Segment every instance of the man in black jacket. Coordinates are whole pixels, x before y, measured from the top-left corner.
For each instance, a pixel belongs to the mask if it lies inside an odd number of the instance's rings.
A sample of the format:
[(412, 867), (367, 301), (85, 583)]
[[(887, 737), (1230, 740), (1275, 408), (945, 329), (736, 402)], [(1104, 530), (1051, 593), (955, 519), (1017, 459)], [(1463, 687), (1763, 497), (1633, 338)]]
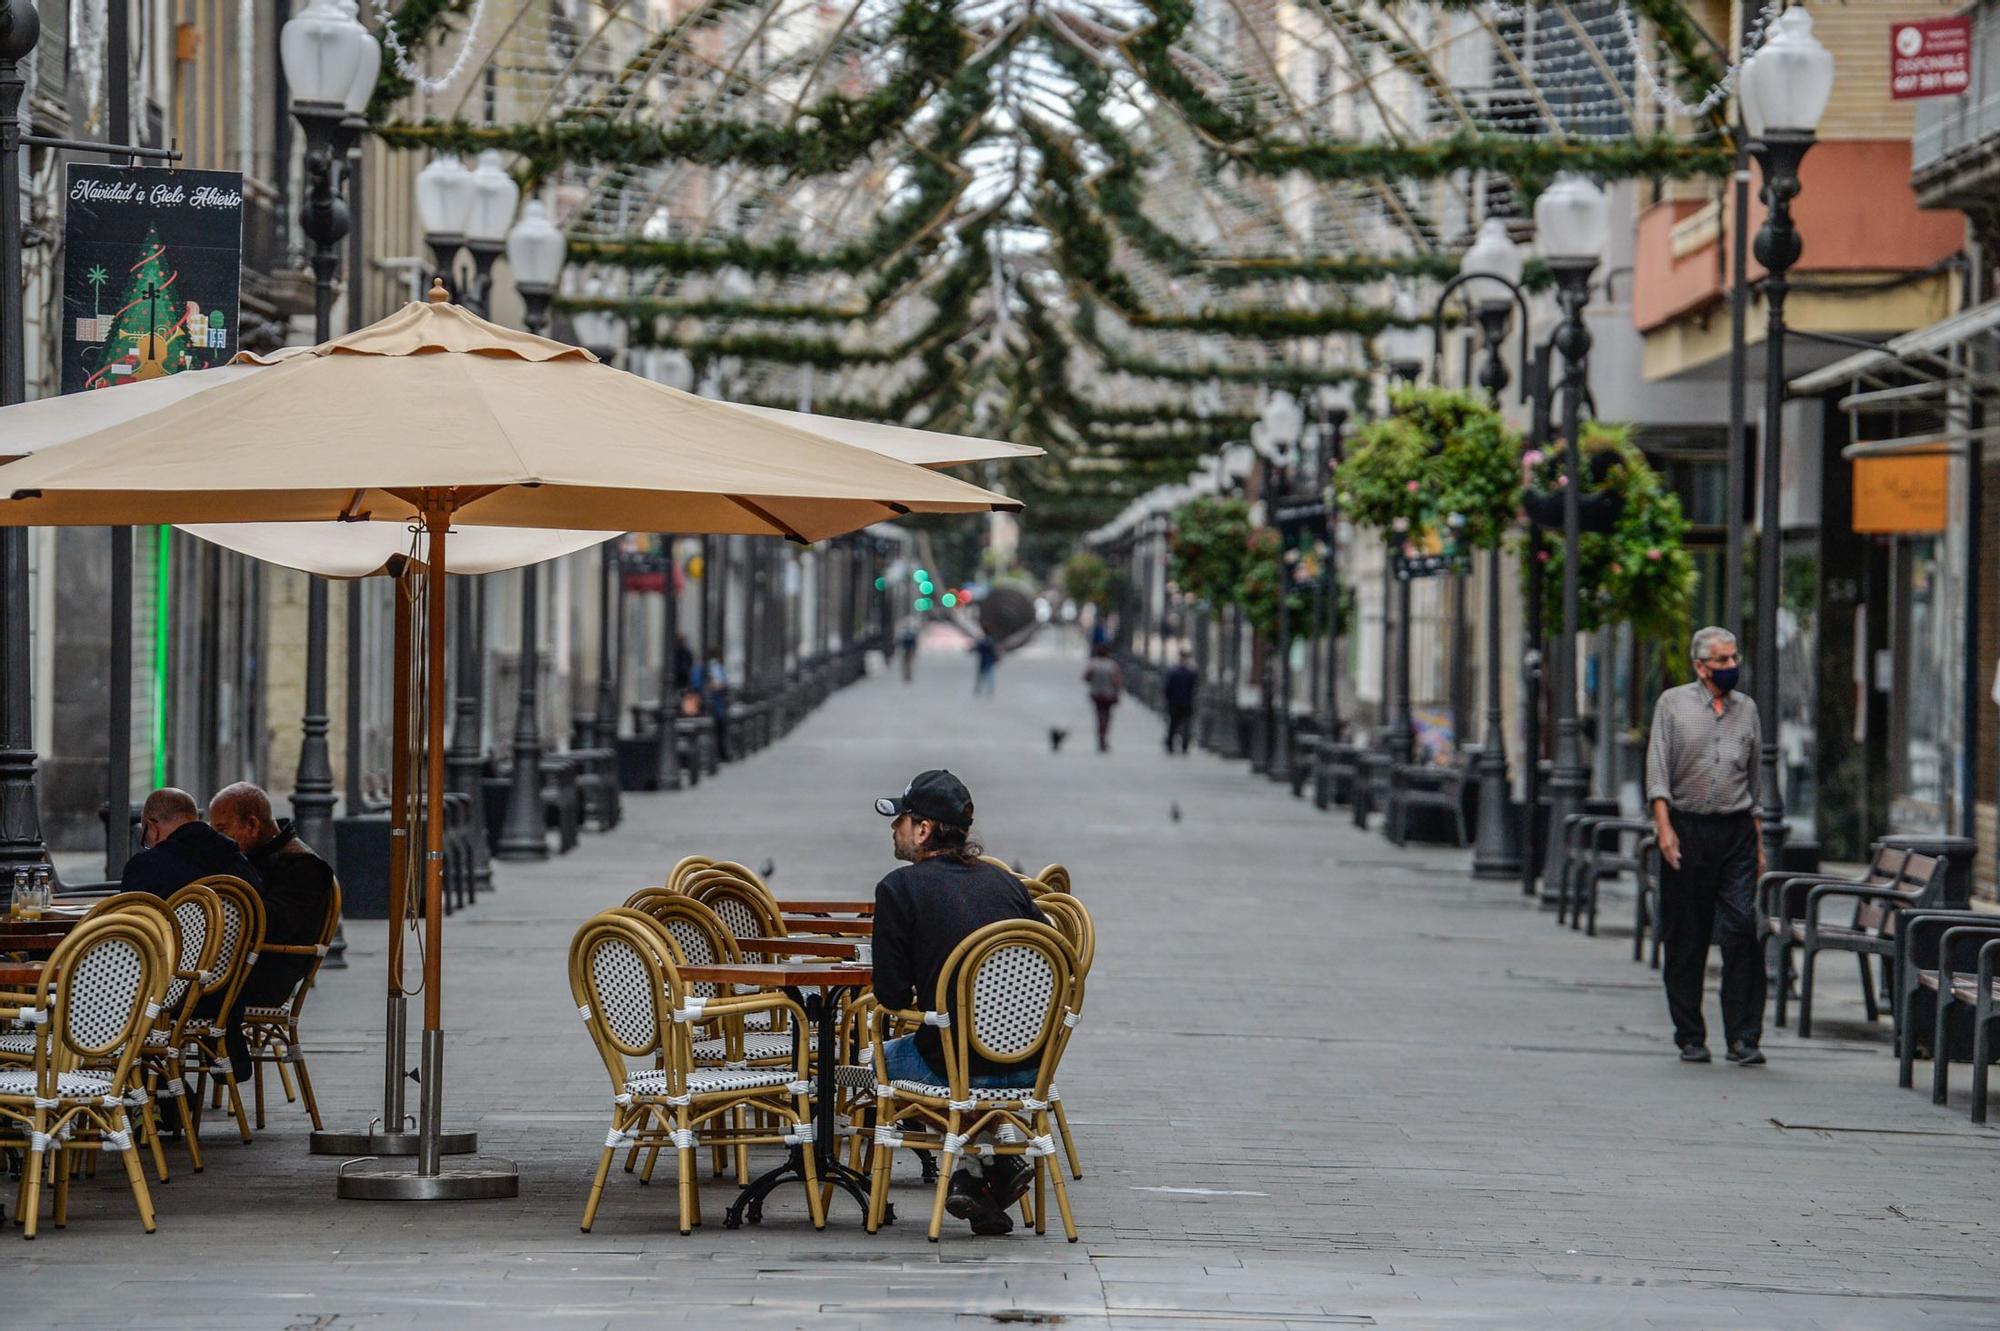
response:
[[(894, 854), (908, 863), (885, 876), (876, 888), (872, 944), (875, 997), (892, 1009), (927, 1008), (935, 1001), (944, 961), (964, 938), (981, 928), (1003, 920), (1042, 920), (1032, 898), (1017, 878), (980, 860), (980, 849), (969, 840), (974, 806), (965, 785), (946, 770), (919, 773), (901, 796), (877, 799), (876, 811), (890, 818)], [(1006, 1234), (1013, 1226), (1007, 1212), (1032, 1180), (1032, 1169), (1019, 1159), (995, 1157), (988, 1161), (983, 1179), (966, 1168), (954, 1172), (946, 1206), (953, 1216), (970, 1220), (976, 1234)], [(945, 1085), (943, 1054), (937, 1028), (926, 1024), (919, 1032), (884, 1044), (885, 1068), (891, 1080)], [(1035, 1068), (993, 1063), (974, 1054), (970, 1071), (973, 1086), (1032, 1086)]]
[(260, 878), (234, 841), (200, 820), (198, 808), (190, 795), (176, 788), (162, 788), (150, 793), (142, 807), (142, 838), (145, 849), (129, 858), (121, 873), (121, 889), (147, 892), (164, 899), (188, 884), (213, 875), (230, 875), (257, 887)]
[(1196, 701), (1199, 678), (1193, 666), (1191, 653), (1183, 650), (1174, 666), (1168, 670), (1163, 682), (1163, 695), (1168, 717), (1168, 727), (1165, 740), (1166, 750), (1171, 756), (1178, 736), (1179, 751), (1184, 754), (1188, 752), (1191, 739), (1191, 723)]
[[(292, 828), (276, 823), (267, 793), (245, 781), (227, 787), (212, 798), (210, 810), (214, 826), (240, 848), (261, 879), (260, 894), (265, 912), (264, 945), (317, 946), (324, 934), (334, 886), (333, 869), (302, 842)], [(239, 1081), (249, 1075), (251, 1061), (241, 1033), (241, 1010), (254, 1006), (273, 1007), (285, 1004), (312, 967), (315, 957), (265, 952), (246, 976), (235, 1005), (223, 1022), (232, 1068)]]

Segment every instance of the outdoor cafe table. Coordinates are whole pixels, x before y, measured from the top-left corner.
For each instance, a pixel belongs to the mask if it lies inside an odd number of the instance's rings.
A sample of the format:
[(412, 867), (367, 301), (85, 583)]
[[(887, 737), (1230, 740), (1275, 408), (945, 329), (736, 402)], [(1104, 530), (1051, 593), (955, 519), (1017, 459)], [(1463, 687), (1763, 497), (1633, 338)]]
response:
[(873, 916), (874, 900), (848, 900), (778, 898), (776, 904), (781, 911), (788, 914), (841, 914), (865, 916)]
[[(838, 1057), (837, 1026), (841, 999), (846, 993), (864, 990), (873, 982), (871, 966), (824, 962), (748, 963), (678, 966), (682, 981), (781, 989), (804, 1010), (817, 1027), (817, 1077), (813, 1148), (818, 1178), (844, 1189), (866, 1212), (868, 1205), (868, 1179), (839, 1161), (835, 1128), (836, 1077)], [(725, 1228), (737, 1229), (746, 1215), (752, 1224), (761, 1222), (763, 1200), (782, 1183), (804, 1179), (802, 1147), (793, 1146), (784, 1163), (747, 1184), (725, 1213)], [(892, 1207), (884, 1217), (893, 1222)]]
[(62, 942), (81, 920), (81, 916), (48, 915), (36, 920), (0, 918), (0, 954), (18, 952), (45, 954), (51, 952)]
[(841, 918), (785, 915), (782, 919), (788, 931), (795, 929), (807, 933), (841, 934), (861, 936), (872, 935), (874, 927), (873, 919)]
[(854, 958), (860, 945), (859, 940), (804, 936), (788, 936), (778, 938), (756, 937), (737, 938), (736, 943), (740, 951), (764, 955), (788, 955), (850, 960)]
[(31, 989), (38, 983), (47, 963), (37, 961), (17, 962), (0, 960), (0, 991), (22, 991)]

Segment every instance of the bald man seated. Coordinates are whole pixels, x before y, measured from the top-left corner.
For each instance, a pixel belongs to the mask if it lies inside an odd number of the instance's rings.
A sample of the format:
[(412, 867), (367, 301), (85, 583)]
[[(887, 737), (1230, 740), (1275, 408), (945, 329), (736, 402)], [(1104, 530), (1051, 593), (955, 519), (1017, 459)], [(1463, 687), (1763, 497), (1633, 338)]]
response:
[[(266, 791), (244, 781), (226, 787), (212, 798), (209, 809), (216, 829), (233, 840), (259, 876), (259, 892), (265, 911), (264, 944), (317, 945), (324, 933), (335, 881), (332, 868), (298, 837), (294, 828), (277, 823)], [(247, 1007), (277, 1007), (288, 1001), (313, 964), (310, 956), (264, 952), (244, 980), (235, 1008), (224, 1020), (227, 1047), (235, 1076), (240, 1082), (251, 1073), (250, 1056), (241, 1033), (242, 1010)]]
[(173, 788), (161, 788), (148, 796), (142, 808), (142, 842), (146, 848), (130, 858), (121, 872), (121, 887), (167, 898), (187, 884), (214, 875), (230, 875), (258, 888), (262, 880), (236, 842), (200, 819), (200, 810), (188, 792)]

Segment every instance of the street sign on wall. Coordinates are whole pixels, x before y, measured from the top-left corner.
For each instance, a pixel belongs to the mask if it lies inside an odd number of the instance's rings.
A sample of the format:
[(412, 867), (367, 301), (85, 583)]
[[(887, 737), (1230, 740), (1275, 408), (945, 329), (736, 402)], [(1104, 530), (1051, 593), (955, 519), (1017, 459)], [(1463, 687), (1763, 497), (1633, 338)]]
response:
[(1962, 94), (1970, 85), (1971, 17), (1959, 16), (1894, 23), (1891, 27), (1891, 90), (1893, 99), (1912, 99)]
[(64, 240), (63, 392), (114, 386), (227, 363), (237, 350), (243, 207), (242, 176), (234, 172), (160, 169), (74, 163), (67, 166)]
[(1942, 451), (1930, 453), (1860, 457), (1853, 460), (1852, 531), (1865, 534), (1919, 534), (1944, 532), (1948, 517), (1948, 458)]

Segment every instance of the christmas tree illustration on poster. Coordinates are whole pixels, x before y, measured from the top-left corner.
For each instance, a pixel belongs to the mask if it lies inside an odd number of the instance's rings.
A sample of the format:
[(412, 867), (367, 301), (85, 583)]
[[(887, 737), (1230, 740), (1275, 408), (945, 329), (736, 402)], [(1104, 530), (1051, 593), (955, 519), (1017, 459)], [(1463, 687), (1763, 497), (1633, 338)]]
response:
[(238, 173), (70, 164), (66, 180), (63, 357), (63, 392), (94, 390), (224, 364), (237, 352), (242, 216), (241, 177)]

